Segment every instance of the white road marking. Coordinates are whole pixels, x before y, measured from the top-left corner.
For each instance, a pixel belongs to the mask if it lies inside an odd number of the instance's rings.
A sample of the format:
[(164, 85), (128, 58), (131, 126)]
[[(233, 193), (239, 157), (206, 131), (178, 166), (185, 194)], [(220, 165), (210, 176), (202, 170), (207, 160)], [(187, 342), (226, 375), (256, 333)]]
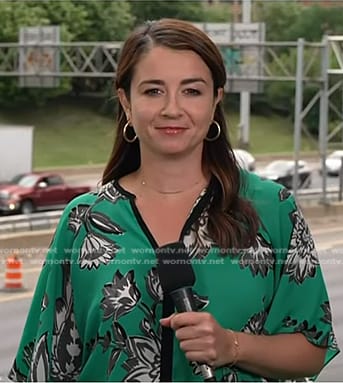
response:
[(31, 237), (47, 235), (51, 235), (54, 233), (55, 229), (47, 229), (43, 230), (38, 230), (21, 232), (9, 233), (2, 234), (0, 235), (0, 239), (6, 240), (10, 239), (14, 239), (20, 237)]
[[(11, 301), (19, 300), (23, 299), (32, 298), (34, 291), (32, 290), (30, 291), (20, 293), (12, 292), (8, 292), (7, 295), (0, 296), (0, 303), (3, 303)], [(6, 294), (6, 292), (3, 292), (3, 294)], [(14, 294), (16, 295), (13, 295)]]

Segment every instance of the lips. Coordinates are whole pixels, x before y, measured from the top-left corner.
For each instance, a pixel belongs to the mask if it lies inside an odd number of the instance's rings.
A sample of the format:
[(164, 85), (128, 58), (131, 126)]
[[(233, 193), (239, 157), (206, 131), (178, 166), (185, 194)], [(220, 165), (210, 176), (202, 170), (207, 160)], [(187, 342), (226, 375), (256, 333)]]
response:
[(186, 128), (178, 126), (165, 126), (161, 127), (157, 127), (157, 130), (164, 132), (164, 133), (173, 134), (179, 133), (186, 130)]
[(185, 128), (179, 127), (162, 127), (160, 128), (156, 128), (160, 131), (166, 134), (177, 134), (182, 132), (186, 130)]
[(157, 129), (162, 130), (169, 129), (178, 130), (182, 130), (186, 129), (186, 128), (179, 126), (164, 126), (160, 127), (157, 127)]

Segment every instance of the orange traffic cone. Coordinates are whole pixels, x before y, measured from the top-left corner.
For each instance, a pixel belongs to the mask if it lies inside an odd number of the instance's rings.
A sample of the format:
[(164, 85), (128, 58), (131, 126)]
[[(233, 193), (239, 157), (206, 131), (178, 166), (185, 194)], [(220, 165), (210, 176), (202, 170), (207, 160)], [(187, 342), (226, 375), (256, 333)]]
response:
[(14, 255), (9, 256), (6, 261), (5, 280), (5, 285), (4, 287), (6, 291), (14, 291), (23, 290), (23, 281), (22, 264), (22, 260), (19, 259), (16, 254), (12, 254)]

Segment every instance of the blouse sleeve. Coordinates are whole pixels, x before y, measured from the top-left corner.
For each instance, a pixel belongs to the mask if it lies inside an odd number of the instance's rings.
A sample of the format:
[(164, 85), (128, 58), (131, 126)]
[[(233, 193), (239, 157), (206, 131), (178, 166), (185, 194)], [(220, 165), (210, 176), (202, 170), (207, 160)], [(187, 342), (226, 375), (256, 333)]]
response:
[(339, 351), (332, 325), (332, 318), (330, 305), (324, 280), (313, 238), (301, 212), (298, 208), (291, 194), (285, 199), (280, 201), (279, 222), (273, 245), (276, 255), (275, 292), (265, 324), (265, 330), (267, 334), (300, 332), (313, 344), (327, 348), (325, 363), (326, 365)]
[(39, 277), (14, 364), (9, 374), (9, 379), (16, 381), (73, 381), (79, 374), (81, 366), (82, 350), (82, 344), (76, 326), (73, 310), (73, 297), (70, 279), (70, 252), (72, 241), (72, 231), (68, 229), (68, 219), (70, 210), (67, 206), (60, 220)]

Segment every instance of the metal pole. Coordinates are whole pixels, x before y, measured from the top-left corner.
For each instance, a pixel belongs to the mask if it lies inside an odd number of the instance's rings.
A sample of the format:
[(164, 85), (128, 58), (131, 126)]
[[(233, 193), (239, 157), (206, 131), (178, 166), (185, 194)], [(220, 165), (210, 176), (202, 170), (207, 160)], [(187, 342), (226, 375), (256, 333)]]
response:
[(326, 162), (326, 158), (328, 135), (328, 86), (329, 88), (328, 79), (329, 57), (329, 45), (328, 36), (324, 36), (323, 39), (322, 60), (321, 65), (321, 75), (323, 80), (321, 85), (320, 106), (319, 136), (319, 149), (321, 162), (322, 176), (322, 204), (328, 204), (327, 195), (327, 172), (325, 162)]
[[(242, 91), (240, 94), (240, 122), (239, 126), (240, 130), (240, 146), (244, 148), (248, 148), (250, 141), (250, 93), (247, 91)], [(251, 23), (251, 0), (242, 0), (242, 23)]]
[(292, 187), (295, 198), (296, 197), (299, 184), (298, 164), (300, 151), (301, 147), (301, 136), (302, 120), (301, 115), (303, 100), (303, 87), (304, 47), (304, 39), (300, 38), (297, 45), (297, 54), (296, 77), (295, 106), (294, 134), (294, 174), (292, 182)]
[(239, 21), (239, 12), (240, 14), (239, 0), (234, 0), (233, 5), (233, 21), (234, 23), (238, 23)]
[(339, 174), (339, 186), (338, 201), (342, 201), (343, 187), (343, 157), (341, 157), (340, 160), (341, 160)]

